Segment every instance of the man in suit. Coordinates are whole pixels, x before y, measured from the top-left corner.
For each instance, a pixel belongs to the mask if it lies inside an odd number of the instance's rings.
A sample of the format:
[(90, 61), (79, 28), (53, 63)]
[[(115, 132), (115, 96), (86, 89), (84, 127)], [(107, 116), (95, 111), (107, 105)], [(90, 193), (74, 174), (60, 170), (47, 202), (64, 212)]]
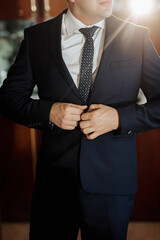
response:
[[(112, 15), (113, 0), (68, 0), (69, 8), (55, 18), (43, 23), (25, 29), (24, 36), (17, 58), (11, 67), (0, 91), (0, 112), (6, 117), (21, 124), (43, 130), (43, 136), (42, 143), (37, 164), (35, 185), (31, 211), (30, 240), (41, 239), (63, 239), (76, 240), (80, 226), (82, 240), (126, 240), (128, 223), (134, 206), (134, 198), (137, 188), (136, 144), (135, 135), (151, 129), (160, 127), (160, 59), (148, 35), (148, 29), (120, 20)], [(147, 99), (147, 104), (137, 105), (137, 95), (141, 87)], [(30, 97), (36, 83), (38, 87), (39, 100), (35, 100)]]

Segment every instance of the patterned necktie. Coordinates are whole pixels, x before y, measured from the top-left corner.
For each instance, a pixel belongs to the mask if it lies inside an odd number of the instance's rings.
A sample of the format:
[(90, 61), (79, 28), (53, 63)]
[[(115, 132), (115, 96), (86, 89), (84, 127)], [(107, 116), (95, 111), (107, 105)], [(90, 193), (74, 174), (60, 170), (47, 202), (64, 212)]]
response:
[(99, 27), (94, 26), (90, 28), (81, 28), (79, 31), (84, 35), (86, 39), (83, 49), (81, 65), (80, 71), (80, 75), (79, 90), (81, 95), (85, 102), (86, 104), (88, 99), (91, 87), (92, 81), (92, 71), (93, 65), (94, 47), (94, 43), (92, 38), (95, 32), (98, 28)]

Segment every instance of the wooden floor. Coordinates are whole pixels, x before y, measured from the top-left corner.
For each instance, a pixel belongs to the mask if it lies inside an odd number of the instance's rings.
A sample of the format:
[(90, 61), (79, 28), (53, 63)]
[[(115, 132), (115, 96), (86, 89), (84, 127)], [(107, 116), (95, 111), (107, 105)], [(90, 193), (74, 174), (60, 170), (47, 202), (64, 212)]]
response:
[[(160, 222), (156, 223), (152, 223), (134, 222), (129, 223), (128, 236), (127, 240), (160, 240)], [(27, 223), (4, 223), (2, 226), (2, 240), (28, 240), (29, 224)], [(77, 240), (80, 240), (80, 233), (79, 236)]]

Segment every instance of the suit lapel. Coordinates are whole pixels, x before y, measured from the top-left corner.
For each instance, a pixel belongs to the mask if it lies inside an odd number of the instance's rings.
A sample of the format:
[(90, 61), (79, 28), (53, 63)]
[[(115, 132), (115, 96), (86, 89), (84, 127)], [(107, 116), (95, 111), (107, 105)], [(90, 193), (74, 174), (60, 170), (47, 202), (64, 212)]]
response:
[(65, 80), (68, 84), (69, 86), (74, 92), (81, 101), (83, 104), (84, 102), (84, 101), (80, 94), (78, 89), (75, 84), (65, 64), (62, 56), (61, 41), (61, 28), (63, 13), (64, 15), (67, 11), (68, 10), (64, 10), (63, 12), (50, 22), (49, 27), (49, 38), (48, 36), (49, 41), (49, 45), (51, 49), (52, 58), (57, 67)]
[(103, 51), (100, 64), (93, 86), (89, 99), (89, 105), (91, 104), (94, 98), (97, 88), (99, 84), (102, 84), (102, 82), (101, 82), (103, 78), (102, 76), (107, 64), (109, 63), (113, 50), (118, 38), (117, 37), (120, 32), (122, 29), (122, 28), (117, 19), (117, 18), (112, 15), (110, 18), (106, 19), (106, 33), (105, 38)]

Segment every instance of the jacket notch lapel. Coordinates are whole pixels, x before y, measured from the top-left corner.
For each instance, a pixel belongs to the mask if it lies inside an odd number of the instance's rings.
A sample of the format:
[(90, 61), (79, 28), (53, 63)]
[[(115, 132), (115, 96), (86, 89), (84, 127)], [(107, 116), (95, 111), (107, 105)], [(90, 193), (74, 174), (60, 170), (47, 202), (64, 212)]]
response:
[(106, 19), (106, 32), (104, 44), (103, 51), (99, 67), (95, 80), (93, 86), (89, 99), (89, 105), (93, 102), (95, 95), (99, 85), (104, 83), (102, 81), (104, 69), (105, 69), (111, 58), (113, 50), (117, 40), (118, 35), (121, 29), (120, 26), (117, 25), (117, 18), (112, 15), (110, 18)]
[(84, 101), (79, 92), (79, 91), (74, 82), (64, 61), (62, 56), (61, 41), (61, 28), (63, 13), (64, 15), (67, 11), (67, 9), (63, 11), (63, 12), (50, 22), (49, 27), (49, 35), (48, 37), (49, 41), (49, 45), (51, 49), (52, 58), (54, 62), (59, 70), (65, 81), (68, 83), (69, 87), (76, 95), (82, 103), (83, 105), (84, 103)]

